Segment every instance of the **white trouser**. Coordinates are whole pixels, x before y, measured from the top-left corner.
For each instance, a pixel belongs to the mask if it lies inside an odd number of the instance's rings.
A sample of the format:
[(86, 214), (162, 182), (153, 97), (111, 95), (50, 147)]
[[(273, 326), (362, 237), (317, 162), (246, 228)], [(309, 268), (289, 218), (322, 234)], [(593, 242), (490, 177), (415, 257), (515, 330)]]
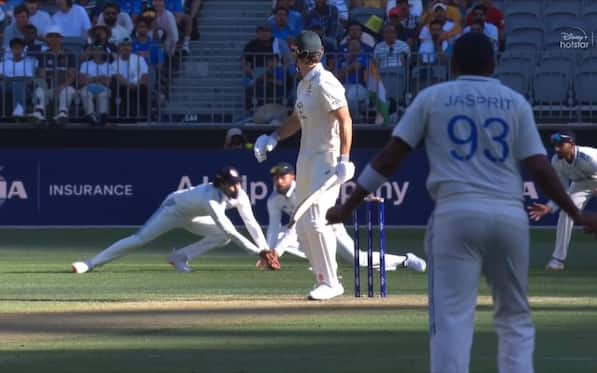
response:
[(229, 237), (218, 227), (210, 216), (197, 217), (193, 218), (179, 213), (173, 199), (169, 195), (161, 205), (141, 228), (134, 234), (118, 241), (91, 259), (91, 266), (94, 267), (102, 265), (124, 255), (129, 251), (144, 246), (166, 232), (176, 228), (184, 228), (192, 233), (204, 236), (202, 240), (176, 251), (184, 254), (190, 260), (212, 249), (219, 247), (224, 246), (230, 242)]
[(498, 368), (500, 373), (533, 373), (534, 331), (527, 296), (527, 289), (529, 258), (529, 237), (527, 217), (522, 209), (518, 215), (497, 215), (492, 212), (500, 210), (498, 205), (495, 209), (489, 208), (487, 212), (453, 211), (446, 213), (435, 212), (430, 219), (426, 237), (426, 248), (428, 261), (429, 291), (430, 360), (432, 373), (469, 373), (470, 352), (472, 343), (476, 303), (480, 273), (484, 274), (491, 288), (494, 304), (494, 325), (498, 338)]
[[(561, 261), (565, 261), (566, 259), (574, 224), (571, 218), (562, 210), (559, 214), (557, 225), (555, 247), (552, 256)], [(568, 192), (569, 195), (576, 207), (581, 210), (585, 208), (593, 194), (593, 190), (597, 188), (597, 182), (590, 181), (592, 182), (573, 182), (570, 186)]]
[[(96, 112), (97, 108), (97, 113), (104, 114), (108, 114), (108, 104), (110, 96), (110, 91), (107, 87), (105, 91), (98, 93), (92, 93), (87, 89), (87, 85), (79, 91), (82, 102), (86, 116)], [(97, 105), (94, 104), (97, 102)]]
[[(68, 86), (61, 89), (58, 96), (58, 112), (63, 111), (68, 113), (69, 109), (74, 98), (76, 94), (76, 90), (71, 86)], [(54, 91), (50, 89), (46, 89), (44, 94), (42, 96), (41, 93), (42, 92), (36, 93), (36, 96), (42, 97), (45, 101), (43, 105), (46, 106), (50, 98), (55, 98)]]
[[(286, 252), (302, 258), (306, 258), (303, 249), (299, 244), (298, 237), (295, 229), (289, 229), (285, 228), (279, 233), (277, 243), (274, 249), (280, 257)], [(334, 232), (337, 242), (337, 255), (343, 260), (349, 264), (353, 264), (354, 260), (354, 241), (347, 232), (343, 224), (335, 224), (331, 226)], [(388, 259), (394, 263), (403, 263), (406, 258), (405, 256), (398, 255), (386, 254), (386, 261)], [(361, 267), (367, 267), (367, 253), (361, 249), (359, 252), (359, 263)], [(380, 257), (379, 251), (373, 251), (373, 267), (379, 267)]]
[[(330, 286), (335, 286), (339, 283), (337, 275), (336, 248), (336, 237), (331, 227), (327, 223), (325, 216), (328, 209), (334, 206), (339, 193), (339, 184), (324, 192), (318, 202), (313, 204), (303, 216), (298, 220), (296, 225), (300, 243), (309, 261), (316, 279), (316, 284), (326, 284)], [(297, 200), (301, 201), (321, 186), (335, 171), (336, 159), (338, 155), (332, 152), (318, 153), (305, 153), (301, 151), (298, 156), (296, 177), (297, 181), (296, 192)]]

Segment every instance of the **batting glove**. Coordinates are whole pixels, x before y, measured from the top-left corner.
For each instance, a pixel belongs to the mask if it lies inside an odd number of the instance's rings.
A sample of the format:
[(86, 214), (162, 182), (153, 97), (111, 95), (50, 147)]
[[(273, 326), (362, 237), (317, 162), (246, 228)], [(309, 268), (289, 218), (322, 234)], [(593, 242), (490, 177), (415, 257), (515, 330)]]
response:
[(278, 140), (278, 136), (275, 133), (271, 135), (262, 135), (258, 137), (253, 147), (255, 156), (257, 160), (261, 163), (267, 159), (267, 152), (271, 152), (277, 144)]
[(338, 177), (340, 184), (344, 183), (350, 180), (354, 177), (355, 173), (355, 167), (354, 163), (350, 162), (347, 156), (341, 156), (337, 165), (336, 166), (336, 173)]

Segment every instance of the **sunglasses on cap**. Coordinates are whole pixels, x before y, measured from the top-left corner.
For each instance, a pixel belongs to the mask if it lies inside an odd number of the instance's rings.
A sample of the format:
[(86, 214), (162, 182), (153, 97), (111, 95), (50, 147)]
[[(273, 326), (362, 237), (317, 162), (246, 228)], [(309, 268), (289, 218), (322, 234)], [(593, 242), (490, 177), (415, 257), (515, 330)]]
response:
[(283, 175), (290, 174), (294, 173), (294, 171), (290, 166), (286, 165), (279, 165), (272, 167), (270, 170), (270, 175), (274, 176), (275, 175)]
[(561, 133), (555, 133), (550, 136), (550, 140), (552, 144), (557, 145), (565, 143), (570, 143), (574, 141), (573, 137), (569, 135)]

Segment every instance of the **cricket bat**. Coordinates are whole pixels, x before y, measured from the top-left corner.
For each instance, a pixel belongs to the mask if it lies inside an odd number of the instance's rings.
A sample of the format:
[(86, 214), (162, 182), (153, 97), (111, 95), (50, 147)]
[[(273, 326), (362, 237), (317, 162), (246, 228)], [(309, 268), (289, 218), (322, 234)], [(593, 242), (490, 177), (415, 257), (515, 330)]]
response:
[(290, 218), (288, 225), (288, 229), (291, 229), (307, 210), (315, 203), (319, 200), (324, 193), (332, 187), (338, 182), (338, 178), (336, 174), (333, 174), (316, 190), (309, 195), (302, 201), (298, 204), (295, 210)]

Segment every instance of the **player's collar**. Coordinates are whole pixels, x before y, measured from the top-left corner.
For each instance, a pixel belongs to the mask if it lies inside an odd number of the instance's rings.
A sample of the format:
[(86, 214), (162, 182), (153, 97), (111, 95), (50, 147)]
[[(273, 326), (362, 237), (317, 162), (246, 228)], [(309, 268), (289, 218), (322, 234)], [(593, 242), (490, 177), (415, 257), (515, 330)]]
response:
[(478, 75), (460, 75), (457, 79), (457, 80), (466, 81), (488, 82), (492, 82), (496, 81), (496, 79), (489, 77), (482, 76)]
[(313, 68), (305, 75), (304, 80), (312, 80), (315, 76), (317, 74), (322, 70), (323, 70), (323, 65), (320, 63), (319, 63)]

